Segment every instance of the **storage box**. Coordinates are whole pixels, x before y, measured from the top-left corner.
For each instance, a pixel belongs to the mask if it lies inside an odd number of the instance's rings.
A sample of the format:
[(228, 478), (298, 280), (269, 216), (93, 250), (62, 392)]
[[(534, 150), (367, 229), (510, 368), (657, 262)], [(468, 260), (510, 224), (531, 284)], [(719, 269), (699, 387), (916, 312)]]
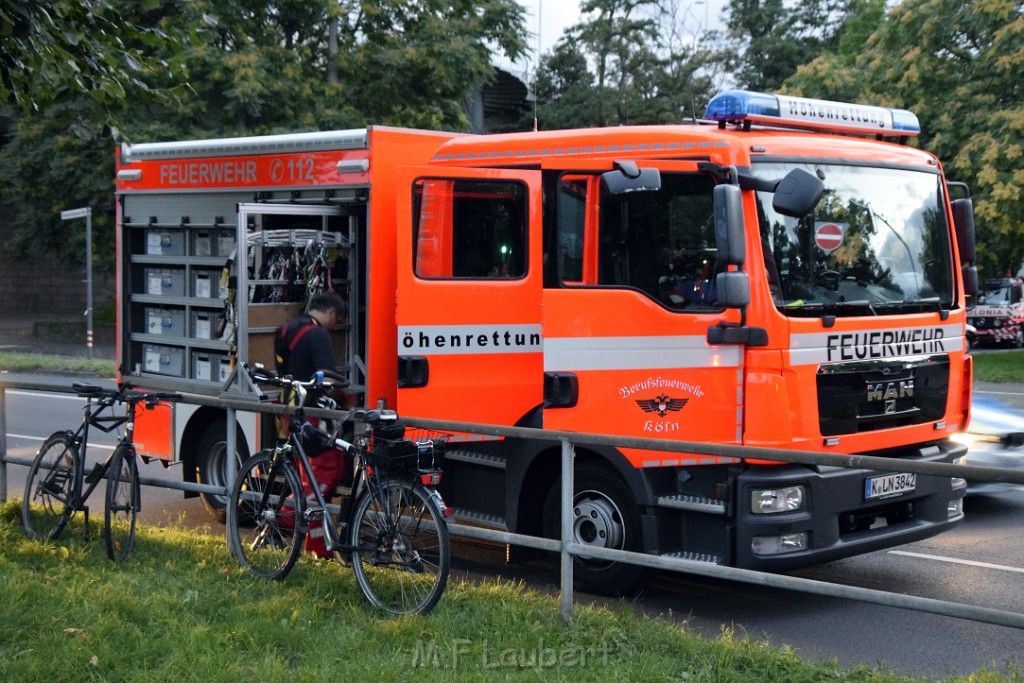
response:
[(195, 230), (192, 234), (192, 244), (191, 255), (199, 257), (208, 257), (214, 255), (214, 245), (211, 236), (210, 230)]
[(213, 311), (192, 311), (192, 317), (191, 336), (196, 339), (209, 340), (217, 338), (214, 336), (219, 318), (219, 314)]
[(236, 241), (236, 228), (220, 228), (211, 231), (211, 239), (213, 243), (214, 251), (214, 255), (224, 257), (230, 256), (235, 247)]
[(149, 255), (180, 256), (184, 256), (184, 234), (181, 228), (147, 228), (145, 253)]
[(194, 270), (192, 274), (192, 297), (205, 299), (218, 298), (220, 294), (219, 290), (220, 280), (219, 273), (211, 271)]
[(185, 336), (185, 327), (184, 322), (185, 314), (183, 308), (147, 307), (145, 311), (146, 333), (152, 335), (164, 335), (180, 337)]
[(156, 296), (185, 297), (185, 275), (183, 269), (158, 268), (146, 268), (144, 273), (145, 277), (145, 294)]
[(227, 355), (213, 352), (196, 351), (192, 352), (192, 379), (199, 381), (215, 382), (222, 384), (227, 380), (231, 370), (230, 361)]
[(177, 377), (184, 377), (184, 348), (152, 344), (143, 344), (144, 372)]

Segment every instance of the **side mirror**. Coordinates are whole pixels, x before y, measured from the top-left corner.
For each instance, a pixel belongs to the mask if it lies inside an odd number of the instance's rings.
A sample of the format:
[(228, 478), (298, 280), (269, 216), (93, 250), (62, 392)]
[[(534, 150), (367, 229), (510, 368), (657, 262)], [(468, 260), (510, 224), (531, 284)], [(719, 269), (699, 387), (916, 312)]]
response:
[(777, 185), (774, 192), (773, 203), (774, 210), (780, 214), (791, 217), (800, 218), (810, 214), (816, 207), (824, 191), (824, 184), (817, 176), (803, 169), (795, 168), (788, 173)]
[(745, 235), (742, 204), (742, 192), (739, 186), (732, 185), (718, 185), (713, 189), (715, 233), (717, 252), (719, 261), (724, 264), (741, 266), (745, 260)]
[(750, 290), (748, 273), (741, 271), (718, 272), (716, 280), (717, 303), (727, 308), (746, 308), (750, 302)]
[(952, 200), (951, 205), (961, 264), (976, 263), (976, 244), (973, 205), (972, 199), (968, 197)]

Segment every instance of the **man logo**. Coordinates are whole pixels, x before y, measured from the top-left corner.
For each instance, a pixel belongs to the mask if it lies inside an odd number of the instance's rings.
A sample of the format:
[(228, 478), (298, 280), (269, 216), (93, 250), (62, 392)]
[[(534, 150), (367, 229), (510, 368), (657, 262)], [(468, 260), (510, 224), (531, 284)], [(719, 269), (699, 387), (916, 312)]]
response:
[(676, 412), (680, 411), (687, 403), (689, 399), (681, 399), (671, 398), (664, 394), (658, 396), (653, 399), (637, 399), (635, 403), (645, 412), (651, 412), (656, 413), (661, 417), (665, 417), (668, 411)]

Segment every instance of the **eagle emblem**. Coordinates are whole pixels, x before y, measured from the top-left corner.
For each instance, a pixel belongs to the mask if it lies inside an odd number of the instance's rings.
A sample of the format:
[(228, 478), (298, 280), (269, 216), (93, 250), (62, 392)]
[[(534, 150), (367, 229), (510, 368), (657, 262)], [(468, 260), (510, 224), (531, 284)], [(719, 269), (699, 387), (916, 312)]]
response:
[(657, 413), (660, 417), (664, 417), (669, 411), (676, 412), (681, 410), (687, 403), (689, 399), (672, 398), (663, 394), (651, 399), (637, 399), (635, 403), (645, 412), (650, 412)]

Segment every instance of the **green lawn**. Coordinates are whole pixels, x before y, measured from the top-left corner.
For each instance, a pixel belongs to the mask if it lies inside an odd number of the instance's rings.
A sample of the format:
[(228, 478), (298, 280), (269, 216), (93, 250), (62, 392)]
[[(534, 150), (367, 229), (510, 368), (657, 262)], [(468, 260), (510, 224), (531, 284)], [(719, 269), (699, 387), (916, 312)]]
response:
[[(365, 604), (348, 570), (331, 561), (304, 558), (283, 582), (263, 582), (246, 575), (228, 554), (222, 533), (141, 526), (133, 553), (121, 567), (106, 559), (102, 539), (83, 541), (81, 524), (75, 520), (58, 541), (43, 545), (26, 538), (20, 525), (20, 501), (0, 505), (0, 681), (283, 681), (287, 680), (418, 681), (752, 681), (913, 681), (874, 666), (841, 671), (834, 663), (808, 664), (787, 649), (772, 648), (724, 630), (719, 638), (706, 640), (669, 621), (637, 616), (626, 601), (611, 609), (578, 605), (573, 622), (562, 624), (557, 599), (501, 579), (478, 583), (453, 579), (437, 608), (427, 616), (389, 618)], [(946, 680), (967, 682), (1022, 681), (1020, 674), (984, 672)]]

